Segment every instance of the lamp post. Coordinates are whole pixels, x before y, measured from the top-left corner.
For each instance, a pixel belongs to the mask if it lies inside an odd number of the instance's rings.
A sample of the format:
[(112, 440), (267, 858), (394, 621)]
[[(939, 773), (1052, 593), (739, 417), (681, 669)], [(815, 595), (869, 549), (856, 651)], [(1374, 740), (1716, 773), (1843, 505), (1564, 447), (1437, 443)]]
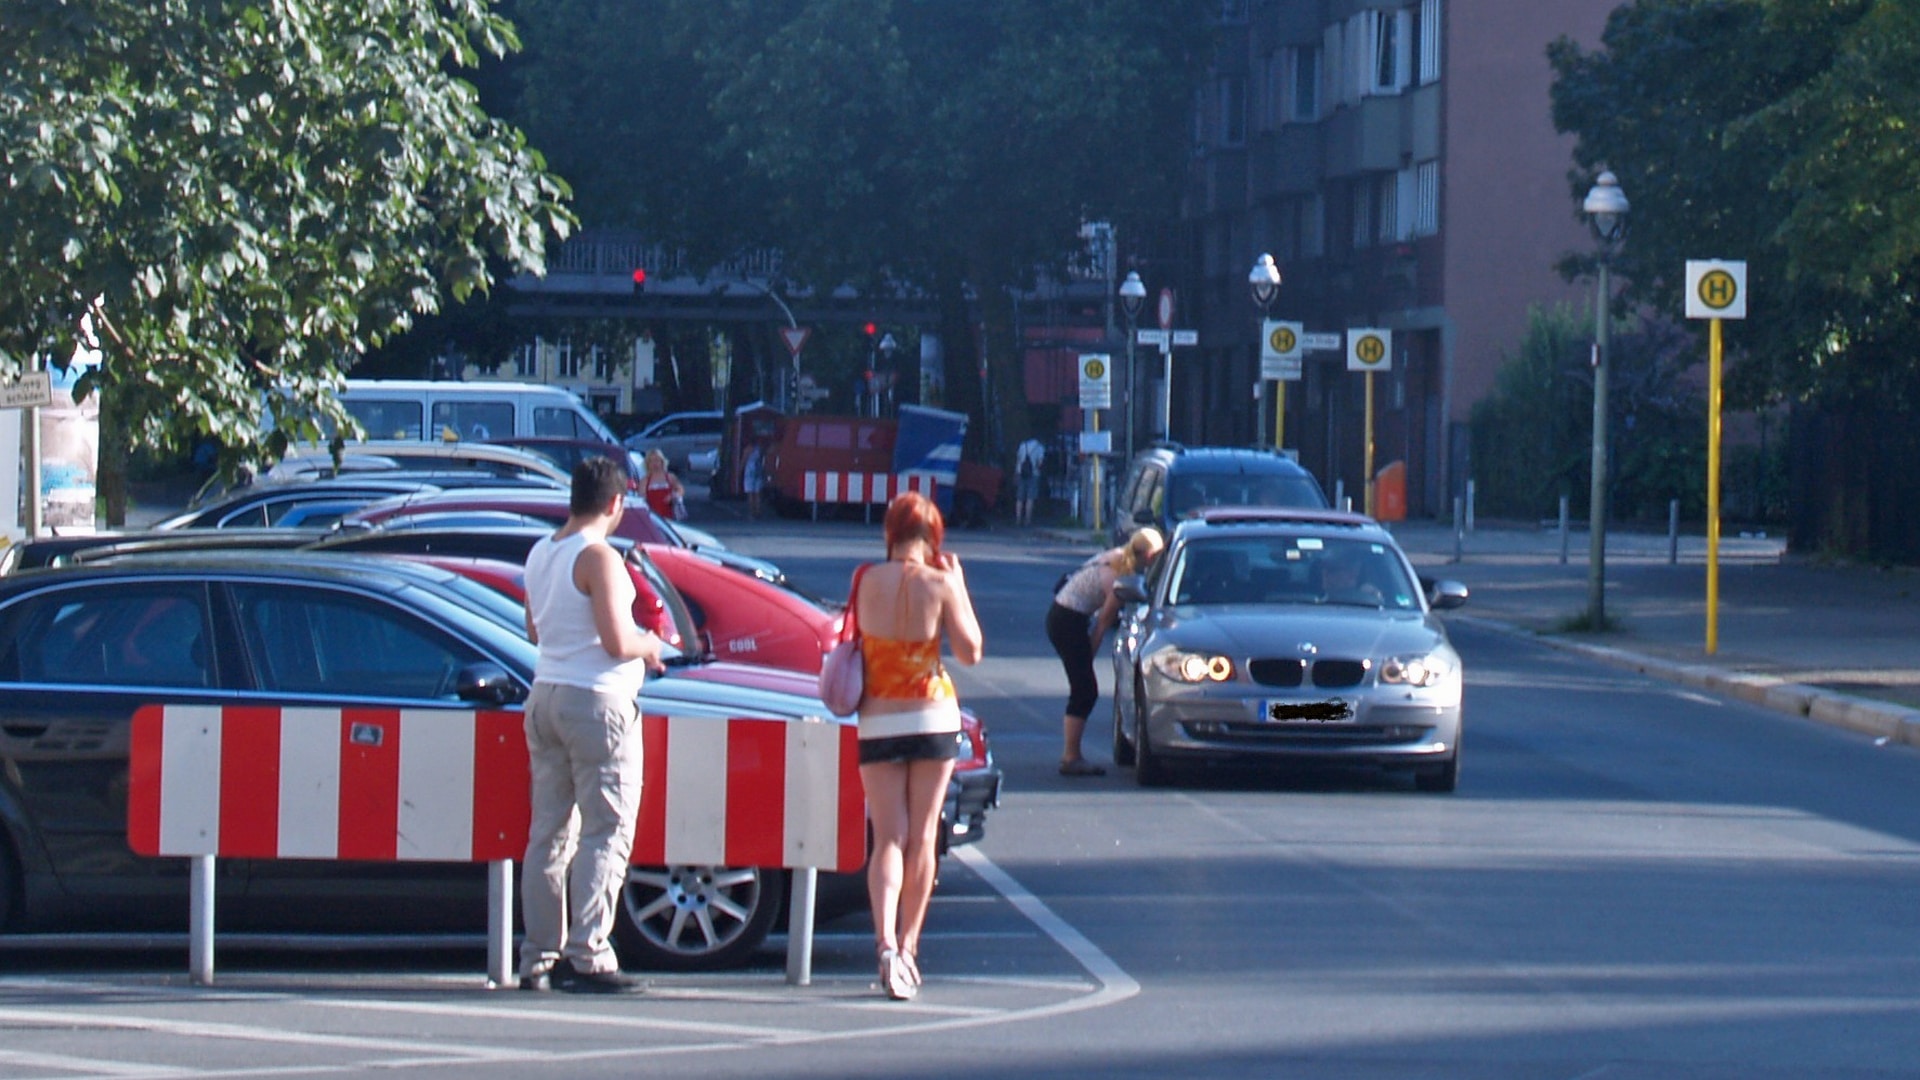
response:
[(882, 416), (883, 389), (890, 394), (893, 384), (894, 375), (893, 360), (898, 344), (890, 332), (883, 335), (877, 346), (882, 363), (881, 369), (878, 373), (873, 385), (874, 401), (874, 414), (876, 418)]
[(1608, 461), (1608, 390), (1610, 323), (1609, 267), (1613, 249), (1624, 235), (1629, 203), (1612, 171), (1601, 172), (1582, 205), (1599, 245), (1596, 309), (1592, 454), (1590, 504), (1590, 553), (1588, 619), (1590, 630), (1604, 629), (1605, 537)]
[(1134, 395), (1136, 383), (1135, 372), (1135, 343), (1137, 318), (1146, 297), (1146, 288), (1138, 273), (1130, 271), (1118, 290), (1127, 323), (1126, 343), (1126, 380), (1125, 399), (1127, 412), (1126, 435), (1126, 460), (1130, 463), (1134, 454), (1135, 406)]
[[(1251, 297), (1261, 310), (1261, 324), (1263, 332), (1265, 322), (1282, 280), (1276, 264), (1270, 253), (1262, 253), (1255, 262), (1248, 276)], [(1281, 447), (1285, 405), (1285, 381), (1275, 379), (1276, 389), (1274, 444), (1276, 451)], [(1257, 364), (1262, 350), (1257, 342), (1255, 355)], [(1261, 400), (1264, 407), (1265, 395), (1262, 391)], [(1256, 429), (1256, 444), (1259, 435)]]

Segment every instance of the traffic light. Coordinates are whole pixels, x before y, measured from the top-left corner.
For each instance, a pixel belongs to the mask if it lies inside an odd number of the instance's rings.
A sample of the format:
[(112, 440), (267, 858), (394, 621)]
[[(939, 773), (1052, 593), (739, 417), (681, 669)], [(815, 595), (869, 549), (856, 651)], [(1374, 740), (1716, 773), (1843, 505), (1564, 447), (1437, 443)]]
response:
[(872, 321), (868, 321), (863, 324), (862, 331), (865, 337), (871, 342), (876, 337), (878, 330), (877, 324)]
[(647, 272), (644, 268), (636, 267), (632, 272), (632, 289), (633, 295), (638, 296), (644, 293), (647, 277)]

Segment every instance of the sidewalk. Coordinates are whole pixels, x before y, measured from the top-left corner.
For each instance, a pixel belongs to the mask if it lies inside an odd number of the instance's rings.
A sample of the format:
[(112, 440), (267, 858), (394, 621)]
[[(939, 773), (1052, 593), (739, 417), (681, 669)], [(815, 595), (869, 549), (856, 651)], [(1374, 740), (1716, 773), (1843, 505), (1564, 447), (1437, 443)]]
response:
[(1604, 633), (1572, 633), (1564, 628), (1587, 609), (1589, 582), (1588, 533), (1572, 532), (1564, 565), (1558, 529), (1486, 523), (1457, 541), (1450, 525), (1405, 521), (1392, 530), (1423, 575), (1460, 580), (1470, 589), (1469, 605), (1446, 618), (1476, 621), (1662, 678), (1920, 747), (1920, 571), (1825, 563), (1786, 553), (1781, 538), (1722, 536), (1717, 651), (1706, 653), (1705, 538), (1681, 536), (1674, 564), (1667, 536), (1610, 530), (1607, 538), (1606, 613), (1617, 628)]
[[(1582, 528), (1569, 534), (1564, 564), (1558, 528), (1484, 522), (1457, 541), (1451, 525), (1417, 521), (1392, 524), (1392, 531), (1423, 576), (1459, 580), (1470, 589), (1469, 603), (1445, 619), (1536, 637), (1543, 642), (1656, 677), (1905, 744), (1920, 746), (1920, 569), (1831, 564), (1786, 552), (1783, 538), (1722, 536), (1717, 651), (1706, 653), (1705, 540), (1699, 536), (1680, 536), (1676, 562), (1670, 564), (1667, 535), (1614, 530), (1607, 533), (1606, 614), (1615, 627), (1606, 633), (1574, 633), (1565, 628), (1587, 608), (1589, 534)], [(1059, 539), (1092, 542), (1089, 532), (1069, 526), (1041, 529)]]

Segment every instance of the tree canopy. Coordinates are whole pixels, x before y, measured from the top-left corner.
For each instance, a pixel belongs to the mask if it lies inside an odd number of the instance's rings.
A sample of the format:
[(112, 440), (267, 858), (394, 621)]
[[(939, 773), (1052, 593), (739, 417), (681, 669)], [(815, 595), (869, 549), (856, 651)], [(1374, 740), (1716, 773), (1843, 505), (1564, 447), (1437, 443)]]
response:
[(106, 359), (80, 392), (102, 387), (112, 436), (155, 448), (177, 448), (196, 434), (216, 434), (237, 454), (277, 454), (291, 435), (312, 435), (315, 418), (342, 419), (331, 390), (342, 367), (422, 314), (491, 286), (490, 257), (531, 272), (543, 269), (547, 238), (570, 228), (565, 188), (516, 129), (486, 114), (464, 72), (517, 46), (513, 28), (482, 0), (0, 0), (0, 167), (0, 377), (15, 374), (38, 356), (65, 365), (88, 313)]

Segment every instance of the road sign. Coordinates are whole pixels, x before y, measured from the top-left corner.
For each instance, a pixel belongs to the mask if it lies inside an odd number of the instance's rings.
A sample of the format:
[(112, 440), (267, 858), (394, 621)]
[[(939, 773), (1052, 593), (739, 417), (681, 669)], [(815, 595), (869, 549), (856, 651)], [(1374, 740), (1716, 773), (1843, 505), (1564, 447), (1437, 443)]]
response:
[(1112, 377), (1110, 357), (1106, 354), (1081, 354), (1079, 358), (1079, 404), (1082, 409), (1106, 409), (1112, 407)]
[(780, 333), (788, 348), (792, 357), (797, 360), (811, 333), (811, 327), (796, 327), (780, 327)]
[(1136, 333), (1136, 343), (1144, 345), (1150, 345), (1163, 348), (1168, 346), (1170, 338), (1170, 331), (1166, 330), (1138, 329)]
[(1343, 336), (1338, 333), (1317, 333), (1310, 332), (1301, 334), (1301, 348), (1305, 351), (1340, 351), (1343, 347)]
[(42, 407), (51, 406), (51, 377), (49, 371), (24, 372), (18, 380), (0, 387), (0, 408), (21, 408)]
[(1348, 348), (1347, 369), (1351, 371), (1391, 371), (1391, 332), (1385, 329), (1369, 328), (1353, 328), (1347, 332)]
[(1302, 370), (1302, 348), (1303, 324), (1278, 320), (1263, 320), (1261, 364), (1261, 378), (1284, 381), (1299, 380)]
[(1079, 453), (1084, 454), (1108, 454), (1112, 452), (1112, 431), (1084, 431), (1079, 434)]
[(1172, 326), (1174, 309), (1174, 294), (1172, 289), (1164, 288), (1159, 292), (1157, 312), (1159, 326), (1163, 330), (1169, 330)]
[(1686, 265), (1685, 316), (1690, 319), (1746, 319), (1746, 265), (1745, 261), (1687, 260)]
[(1191, 329), (1175, 329), (1168, 332), (1171, 336), (1170, 342), (1172, 346), (1198, 346), (1198, 331)]

